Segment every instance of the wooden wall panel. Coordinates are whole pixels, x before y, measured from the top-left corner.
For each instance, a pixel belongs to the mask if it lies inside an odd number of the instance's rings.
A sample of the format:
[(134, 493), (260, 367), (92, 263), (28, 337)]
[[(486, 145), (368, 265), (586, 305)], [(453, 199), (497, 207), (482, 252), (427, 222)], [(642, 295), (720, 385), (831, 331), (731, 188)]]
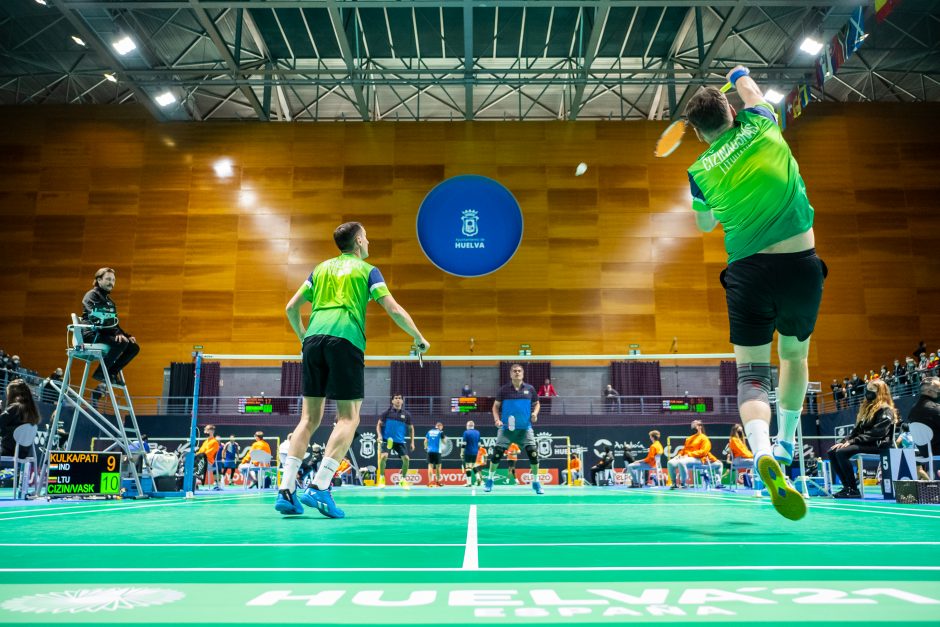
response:
[[(621, 352), (635, 342), (646, 352), (667, 352), (676, 336), (681, 352), (729, 351), (725, 298), (717, 279), (726, 259), (721, 231), (700, 235), (690, 212), (685, 169), (703, 147), (690, 140), (667, 160), (652, 159), (651, 148), (664, 122), (329, 124), (157, 124), (135, 107), (8, 108), (0, 141), (0, 220), (5, 238), (0, 251), (0, 345), (43, 373), (63, 364), (63, 328), (99, 266), (117, 267), (116, 297), (125, 327), (137, 336), (144, 350), (128, 372), (137, 394), (158, 394), (165, 364), (188, 357), (194, 343), (216, 352), (291, 352), (298, 348), (283, 314), (284, 305), (316, 263), (336, 253), (331, 232), (339, 222), (359, 218), (369, 230), (372, 255), (399, 301), (412, 312), (439, 354), (463, 354), (474, 336), (477, 354), (514, 352), (521, 342), (531, 343), (536, 354)], [(922, 337), (940, 346), (937, 235), (940, 231), (940, 143), (922, 130), (936, 126), (940, 108), (933, 105), (815, 105), (787, 131), (816, 211), (817, 247), (831, 269), (811, 357), (813, 378), (825, 380), (877, 367), (909, 352)], [(416, 212), (427, 192), (447, 177), (470, 173), (494, 177), (508, 187), (523, 207), (526, 233), (517, 255), (498, 272), (474, 280), (446, 275), (426, 260), (414, 237)], [(409, 341), (377, 306), (366, 316), (371, 353), (406, 353)], [(232, 160), (233, 176), (219, 179), (212, 166), (221, 158)], [(581, 160), (590, 166), (584, 177), (572, 175)]]

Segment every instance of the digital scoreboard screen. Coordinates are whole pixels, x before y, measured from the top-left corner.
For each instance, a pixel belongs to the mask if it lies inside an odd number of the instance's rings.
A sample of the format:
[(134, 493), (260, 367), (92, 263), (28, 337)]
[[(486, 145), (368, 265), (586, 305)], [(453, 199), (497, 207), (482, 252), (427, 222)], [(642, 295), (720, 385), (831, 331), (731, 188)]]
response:
[(665, 412), (680, 412), (705, 413), (712, 410), (710, 399), (703, 397), (683, 397), (679, 398), (664, 398), (662, 401), (662, 410)]
[(50, 454), (47, 494), (51, 497), (57, 496), (112, 495), (120, 494), (121, 482), (120, 462), (122, 453), (114, 452), (55, 451)]
[(478, 411), (478, 399), (475, 397), (451, 397), (451, 412), (456, 413), (466, 413)]
[(247, 414), (259, 413), (262, 414), (269, 414), (273, 413), (273, 400), (263, 397), (240, 397), (238, 400), (238, 413)]

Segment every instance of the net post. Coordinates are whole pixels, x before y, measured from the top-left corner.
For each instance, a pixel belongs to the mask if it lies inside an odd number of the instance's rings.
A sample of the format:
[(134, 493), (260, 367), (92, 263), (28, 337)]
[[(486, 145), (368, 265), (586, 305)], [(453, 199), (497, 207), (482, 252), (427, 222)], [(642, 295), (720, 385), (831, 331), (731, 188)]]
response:
[(571, 459), (571, 447), (570, 436), (565, 436), (566, 444), (566, 459), (567, 479), (566, 483), (568, 488), (572, 487), (573, 480), (572, 476)]
[(193, 399), (190, 430), (189, 445), (189, 449), (186, 455), (185, 463), (183, 491), (188, 495), (194, 494), (195, 490), (194, 471), (194, 463), (198, 428), (197, 425), (198, 417), (199, 395), (202, 361), (203, 357), (202, 352), (197, 350), (192, 354), (195, 358), (195, 365)]

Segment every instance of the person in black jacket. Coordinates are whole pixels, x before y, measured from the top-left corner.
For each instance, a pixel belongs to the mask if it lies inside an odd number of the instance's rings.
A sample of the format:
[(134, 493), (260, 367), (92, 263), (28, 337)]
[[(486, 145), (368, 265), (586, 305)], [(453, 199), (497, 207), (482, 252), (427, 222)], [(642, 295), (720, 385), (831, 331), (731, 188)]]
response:
[(608, 469), (612, 469), (614, 465), (614, 455), (609, 446), (604, 446), (604, 449), (600, 459), (595, 465), (590, 468), (590, 483), (597, 486), (596, 475)]
[[(16, 446), (13, 433), (18, 427), (24, 424), (39, 424), (40, 416), (29, 387), (23, 379), (15, 379), (8, 384), (6, 391), (6, 403), (0, 417), (0, 455), (5, 456), (13, 456)], [(32, 447), (21, 447), (19, 453), (21, 459), (30, 456)]]
[[(83, 320), (89, 324), (94, 324), (101, 328), (85, 330), (84, 340), (90, 343), (101, 343), (109, 345), (109, 349), (105, 356), (105, 363), (112, 380), (121, 382), (120, 371), (138, 354), (140, 349), (135, 338), (122, 329), (118, 320), (116, 306), (110, 296), (115, 284), (115, 271), (111, 268), (100, 268), (95, 274), (94, 287), (83, 296)], [(92, 375), (96, 380), (103, 381), (103, 374), (100, 368)]]
[(842, 441), (829, 449), (828, 454), (831, 466), (841, 481), (843, 488), (834, 498), (861, 498), (857, 482), (849, 459), (857, 454), (877, 454), (893, 445), (895, 424), (897, 420), (897, 414), (888, 385), (879, 378), (867, 383), (864, 389), (864, 399), (859, 408), (856, 424), (851, 433)]

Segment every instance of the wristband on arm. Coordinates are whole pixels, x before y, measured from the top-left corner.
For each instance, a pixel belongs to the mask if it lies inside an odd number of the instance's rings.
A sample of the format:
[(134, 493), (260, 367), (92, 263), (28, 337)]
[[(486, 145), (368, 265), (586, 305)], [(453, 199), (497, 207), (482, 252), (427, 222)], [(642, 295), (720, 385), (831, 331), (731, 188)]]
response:
[(746, 68), (740, 68), (731, 74), (729, 78), (729, 82), (733, 85), (741, 78), (749, 75), (749, 70)]

